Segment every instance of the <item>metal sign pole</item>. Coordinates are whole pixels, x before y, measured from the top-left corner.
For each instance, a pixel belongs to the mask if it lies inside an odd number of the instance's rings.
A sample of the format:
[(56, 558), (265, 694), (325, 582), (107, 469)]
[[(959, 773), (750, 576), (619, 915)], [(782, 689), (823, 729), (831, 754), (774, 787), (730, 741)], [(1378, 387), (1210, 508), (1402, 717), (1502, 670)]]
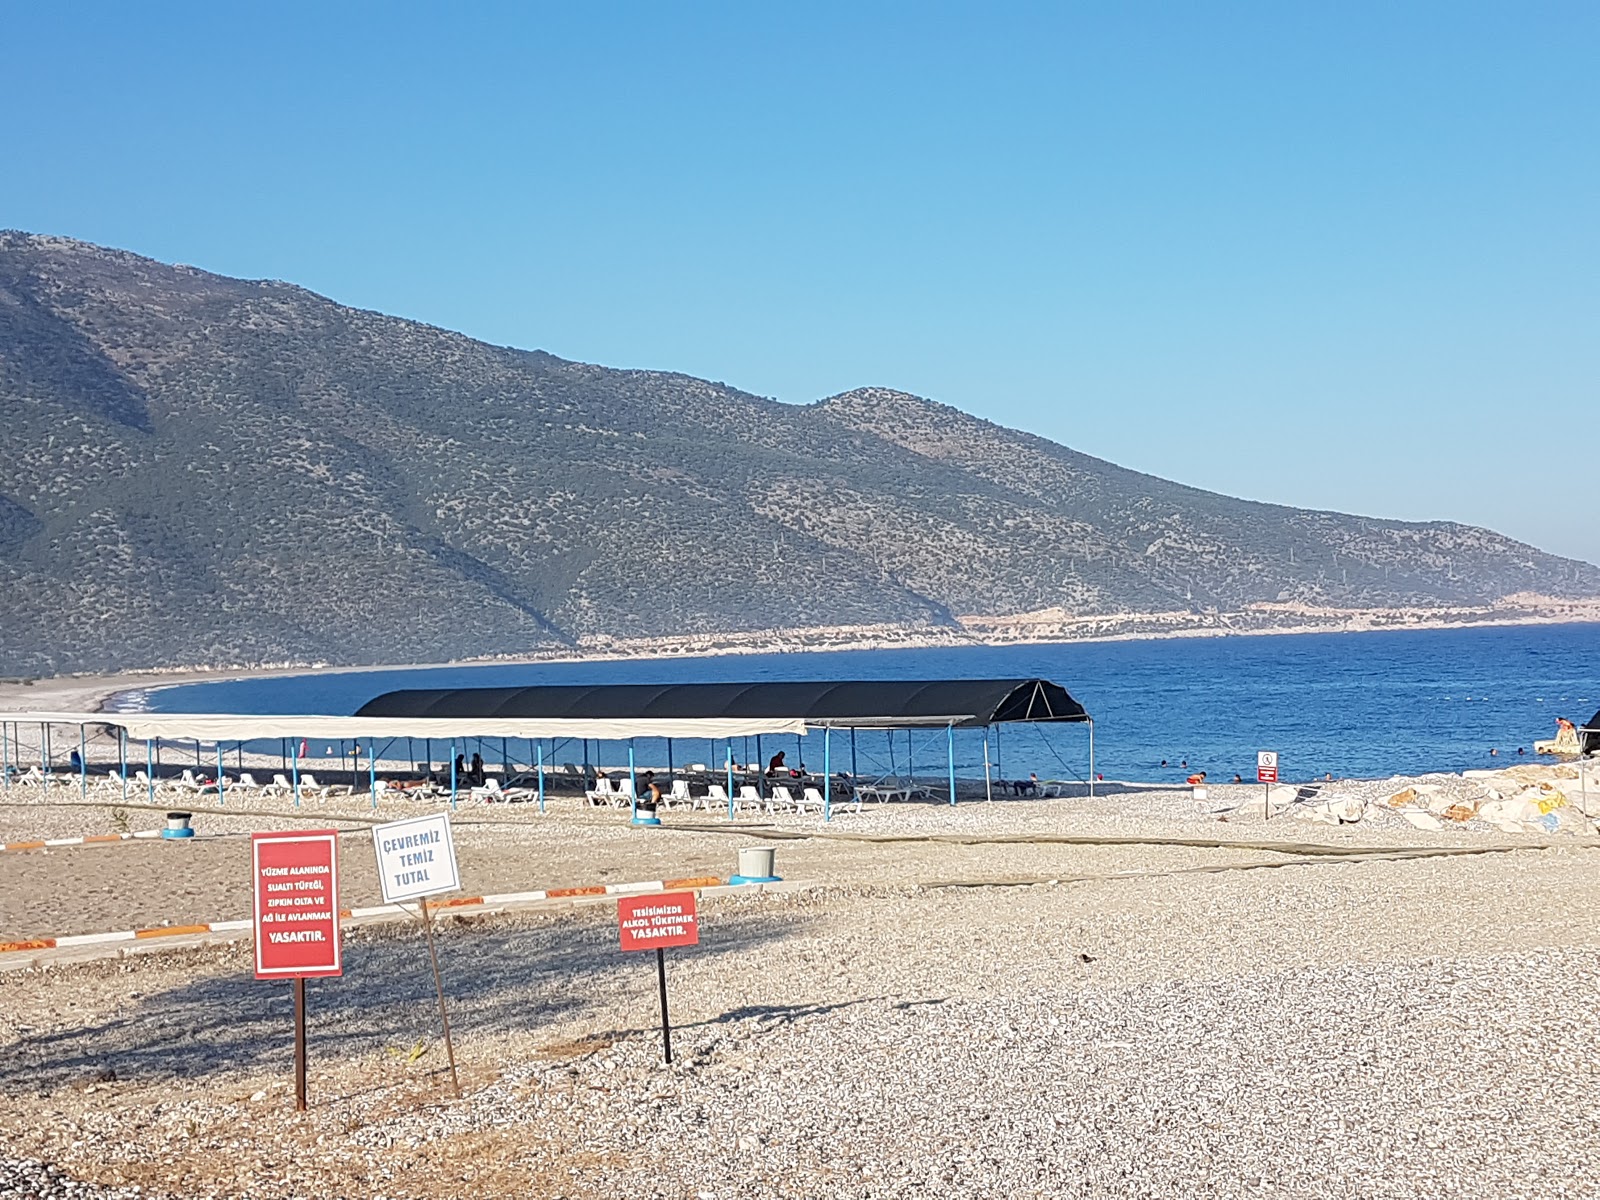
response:
[(672, 1060), (665, 965), (664, 960), (664, 948), (658, 946), (656, 950), (657, 956), (659, 991), (661, 1011), (663, 1045), (665, 1063), (670, 1064)]
[(296, 976), (293, 980), (295, 1059), (294, 1063), (295, 1083), (295, 1110), (301, 1112), (306, 1111), (307, 1104), (306, 1000), (304, 976)]
[(452, 1085), (455, 1095), (459, 1098), (460, 1090), (450, 1027), (431, 922), (425, 896), (419, 900), (440, 1011), (443, 1033), (451, 1075)]

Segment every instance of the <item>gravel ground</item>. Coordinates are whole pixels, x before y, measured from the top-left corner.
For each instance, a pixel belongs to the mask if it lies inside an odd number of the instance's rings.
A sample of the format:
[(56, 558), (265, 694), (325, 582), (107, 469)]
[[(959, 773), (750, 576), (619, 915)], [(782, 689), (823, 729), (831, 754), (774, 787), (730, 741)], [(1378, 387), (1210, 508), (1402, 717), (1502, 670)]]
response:
[(405, 927), (370, 928), (349, 939), (346, 977), (311, 984), (312, 1111), (299, 1117), (288, 1107), (288, 988), (251, 979), (244, 945), (0, 976), (0, 1076), (11, 1155), (57, 1164), (80, 1178), (172, 1196), (962, 1197), (1017, 1196), (1592, 1196), (1600, 1169), (1592, 1144), (1600, 1094), (1591, 1047), (1600, 1031), (1600, 944), (1589, 916), (1600, 856), (1575, 840), (1555, 849), (1420, 860), (1318, 861), (1289, 869), (1157, 874), (1030, 887), (835, 886), (796, 894), (708, 899), (701, 946), (669, 956), (677, 1064), (660, 1064), (652, 962), (618, 953), (610, 905), (551, 915), (447, 921), (440, 946), (466, 1096), (448, 1095), (421, 938)]

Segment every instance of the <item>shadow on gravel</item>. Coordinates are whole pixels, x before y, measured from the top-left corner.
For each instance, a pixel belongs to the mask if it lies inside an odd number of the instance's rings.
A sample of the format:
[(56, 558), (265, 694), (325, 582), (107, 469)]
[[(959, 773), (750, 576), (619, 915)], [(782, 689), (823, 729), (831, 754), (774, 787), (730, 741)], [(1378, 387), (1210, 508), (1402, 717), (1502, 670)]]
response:
[(863, 1004), (882, 1003), (887, 997), (877, 996), (823, 1004), (781, 1005), (749, 1005), (729, 1010), (717, 1016), (696, 1022), (685, 1022), (679, 1027), (686, 1028), (715, 1026), (750, 1019), (763, 1019), (774, 1026), (790, 1024), (807, 1017), (826, 1014)]
[[(271, 1066), (288, 1072), (292, 1061), (292, 993), (290, 981), (257, 981), (245, 960), (244, 970), (199, 975), (181, 986), (129, 1000), (117, 1017), (59, 1033), (25, 1036), (0, 1059), (0, 1093), (37, 1092), (109, 1078), (146, 1084)], [(639, 981), (647, 955), (621, 953), (613, 916), (607, 912), (518, 925), (454, 923), (447, 918), (438, 924), (441, 972), (456, 1038), (535, 1028), (544, 1021), (595, 1006), (601, 995), (637, 992), (639, 1005), (654, 1004), (653, 969), (647, 986)], [(437, 1002), (421, 927), (376, 926), (346, 938), (343, 977), (307, 980), (308, 1052), (311, 1058), (404, 1051), (439, 1036)], [(744, 953), (788, 935), (796, 920), (723, 911), (705, 926), (700, 947), (674, 951), (674, 957), (717, 958)], [(136, 970), (118, 977), (134, 990), (149, 976)], [(197, 973), (216, 969), (209, 963), (195, 966)]]

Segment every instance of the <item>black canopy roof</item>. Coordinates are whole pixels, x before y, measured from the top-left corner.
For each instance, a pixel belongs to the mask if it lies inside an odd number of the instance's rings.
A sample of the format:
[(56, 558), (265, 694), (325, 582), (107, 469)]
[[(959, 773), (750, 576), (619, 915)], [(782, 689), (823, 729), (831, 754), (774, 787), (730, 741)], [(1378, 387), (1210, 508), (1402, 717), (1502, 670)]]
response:
[(1082, 706), (1058, 685), (1042, 679), (1017, 680), (845, 681), (529, 687), (404, 690), (381, 694), (358, 710), (358, 717), (438, 718), (713, 719), (797, 718), (821, 726), (869, 728), (886, 727), (980, 726), (1009, 722), (1070, 722), (1090, 719)]
[(1579, 734), (1580, 754), (1600, 753), (1600, 711), (1597, 711), (1587, 724), (1581, 727)]

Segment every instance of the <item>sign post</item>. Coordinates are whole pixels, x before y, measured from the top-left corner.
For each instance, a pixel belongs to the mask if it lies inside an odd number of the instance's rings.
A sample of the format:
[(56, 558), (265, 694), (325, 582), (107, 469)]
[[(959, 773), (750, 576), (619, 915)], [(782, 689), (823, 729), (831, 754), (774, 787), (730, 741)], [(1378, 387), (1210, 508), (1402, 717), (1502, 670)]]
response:
[(1263, 818), (1270, 819), (1270, 786), (1278, 781), (1278, 753), (1273, 751), (1259, 751), (1258, 756), (1258, 782), (1265, 784)]
[(461, 1095), (449, 1023), (427, 897), (459, 888), (459, 875), (447, 812), (376, 825), (372, 831), (383, 900), (390, 904), (414, 899), (418, 901), (434, 978), (453, 1089), (457, 1096)]
[(695, 893), (681, 892), (620, 898), (618, 908), (621, 949), (627, 951), (652, 949), (656, 950), (664, 1057), (666, 1064), (672, 1061), (664, 950), (668, 947), (697, 945), (699, 940)]
[(295, 1071), (295, 1110), (306, 1110), (306, 1011), (305, 978), (342, 975), (342, 952), (339, 923), (337, 855), (337, 831), (260, 832), (252, 836), (255, 972), (258, 979), (291, 977), (294, 999)]

